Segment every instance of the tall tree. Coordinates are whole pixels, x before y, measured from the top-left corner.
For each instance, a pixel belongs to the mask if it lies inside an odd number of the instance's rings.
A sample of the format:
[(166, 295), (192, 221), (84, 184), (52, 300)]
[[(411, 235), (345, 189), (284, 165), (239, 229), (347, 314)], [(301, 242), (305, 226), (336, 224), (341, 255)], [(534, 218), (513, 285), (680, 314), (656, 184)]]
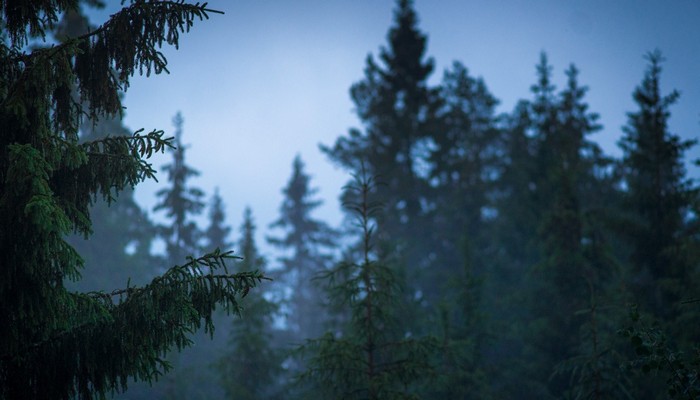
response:
[(284, 199), (280, 209), (280, 217), (269, 227), (284, 230), (285, 235), (281, 237), (268, 237), (268, 242), (279, 249), (285, 251), (288, 255), (281, 257), (283, 280), (291, 289), (290, 308), (287, 317), (287, 324), (293, 335), (293, 341), (299, 342), (307, 338), (319, 336), (324, 331), (323, 293), (317, 281), (312, 280), (316, 275), (326, 270), (332, 257), (329, 251), (333, 244), (337, 235), (326, 223), (312, 218), (311, 213), (321, 205), (321, 201), (314, 199), (317, 190), (310, 187), (310, 177), (304, 170), (304, 164), (300, 157), (296, 155), (292, 167), (292, 175), (283, 191)]
[(359, 163), (363, 161), (370, 174), (378, 175), (387, 185), (376, 188), (377, 194), (385, 203), (385, 211), (379, 235), (398, 244), (406, 260), (411, 286), (419, 287), (419, 267), (428, 253), (423, 247), (423, 232), (421, 221), (426, 194), (426, 178), (429, 171), (424, 159), (430, 146), (430, 135), (438, 128), (436, 115), (440, 106), (437, 89), (429, 87), (428, 80), (434, 68), (433, 59), (425, 59), (427, 38), (418, 28), (417, 16), (411, 0), (398, 0), (394, 15), (394, 24), (388, 32), (388, 47), (380, 50), (381, 65), (370, 55), (367, 60), (364, 79), (351, 87), (351, 95), (358, 115), (365, 127), (364, 132), (352, 128), (347, 136), (339, 138), (332, 147), (322, 146), (322, 150), (336, 163), (350, 171), (359, 171)]
[[(624, 178), (627, 189), (626, 206), (632, 213), (627, 229), (629, 241), (633, 248), (630, 261), (632, 268), (631, 287), (636, 301), (642, 305), (642, 310), (650, 312), (659, 320), (676, 323), (683, 310), (681, 301), (695, 296), (691, 290), (696, 286), (697, 252), (693, 258), (693, 247), (697, 248), (698, 227), (688, 217), (693, 206), (698, 200), (698, 187), (687, 177), (683, 160), (684, 152), (696, 144), (696, 140), (684, 140), (669, 131), (670, 108), (678, 99), (679, 93), (674, 91), (667, 95), (662, 95), (660, 85), (662, 56), (658, 50), (647, 55), (649, 64), (642, 81), (632, 94), (639, 110), (628, 114), (628, 121), (620, 145), (624, 153)], [(678, 330), (688, 333), (686, 329), (678, 325)]]
[[(280, 387), (278, 377), (281, 372), (282, 354), (278, 349), (273, 348), (273, 336), (272, 327), (276, 305), (266, 299), (262, 292), (249, 293), (242, 301), (241, 320), (234, 320), (229, 336), (229, 346), (225, 354), (216, 364), (227, 398), (246, 400), (262, 400), (279, 398)], [(244, 220), (241, 226), (241, 238), (238, 244), (241, 251), (242, 261), (237, 265), (242, 272), (265, 270), (266, 260), (259, 254), (255, 241), (255, 225), (250, 207), (244, 210)]]
[(166, 244), (166, 251), (167, 265), (180, 263), (188, 256), (196, 254), (201, 233), (195, 222), (190, 219), (201, 213), (204, 207), (202, 199), (204, 194), (199, 188), (188, 186), (190, 178), (198, 176), (199, 172), (187, 165), (185, 161), (185, 152), (186, 148), (182, 143), (182, 127), (184, 121), (179, 111), (172, 120), (175, 127), (175, 146), (172, 163), (165, 166), (164, 170), (168, 173), (169, 188), (164, 188), (158, 191), (157, 195), (162, 200), (154, 207), (154, 211), (164, 210), (171, 223), (159, 226), (160, 233)]
[[(68, 241), (82, 256), (88, 268), (84, 272), (80, 281), (76, 282), (66, 281), (69, 287), (76, 287), (82, 290), (101, 290), (110, 291), (122, 286), (129, 282), (139, 285), (144, 284), (153, 277), (152, 267), (154, 263), (150, 251), (154, 228), (146, 213), (136, 202), (131, 188), (127, 187), (119, 193), (118, 197), (109, 202), (97, 198), (90, 210), (93, 233), (89, 238), (71, 234)], [(104, 116), (97, 120), (83, 121), (80, 125), (80, 141), (84, 142), (102, 139), (107, 136), (131, 136), (130, 132), (122, 123), (123, 114), (112, 117)], [(53, 33), (55, 39), (62, 42), (84, 35), (92, 29), (86, 16), (82, 14), (80, 9), (66, 11), (62, 16)]]
[(377, 182), (363, 172), (356, 177), (356, 184), (346, 188), (355, 192), (351, 198), (357, 198), (359, 202), (345, 204), (355, 215), (360, 237), (360, 261), (348, 260), (341, 262), (325, 274), (328, 281), (330, 300), (348, 311), (350, 318), (345, 325), (318, 338), (308, 341), (302, 350), (309, 353), (308, 367), (302, 377), (319, 391), (318, 398), (366, 399), (402, 399), (415, 398), (418, 390), (430, 371), (430, 352), (435, 350), (435, 343), (429, 339), (419, 338), (406, 338), (397, 311), (397, 300), (402, 299), (400, 279), (386, 262), (376, 255), (380, 252), (374, 237), (376, 219), (381, 206), (370, 198)]
[[(590, 169), (584, 162), (585, 145), (594, 146), (586, 140), (586, 136), (600, 129), (596, 123), (597, 115), (588, 112), (588, 107), (583, 101), (586, 89), (578, 85), (576, 68), (572, 65), (566, 72), (568, 79), (567, 86), (556, 100), (552, 109), (543, 107), (542, 123), (536, 133), (539, 144), (539, 159), (542, 175), (538, 185), (539, 201), (543, 203), (542, 222), (539, 228), (542, 259), (533, 269), (534, 286), (533, 303), (535, 322), (534, 337), (539, 338), (535, 345), (540, 354), (544, 356), (547, 374), (551, 374), (557, 364), (575, 355), (581, 328), (585, 321), (578, 311), (586, 308), (590, 300), (589, 284), (595, 284), (590, 263), (585, 258), (584, 208), (591, 205), (584, 203), (581, 189)], [(549, 379), (549, 392), (555, 397), (560, 397), (569, 384), (569, 377), (561, 374)], [(547, 118), (550, 112), (554, 115), (552, 120)], [(556, 302), (556, 309), (550, 306)]]
[[(440, 93), (444, 103), (442, 113), (443, 129), (433, 135), (434, 144), (429, 155), (431, 193), (431, 208), (428, 214), (432, 222), (430, 230), (436, 236), (431, 243), (431, 251), (435, 252), (432, 279), (445, 282), (447, 278), (459, 270), (458, 266), (467, 263), (472, 266), (471, 272), (479, 274), (484, 272), (486, 253), (493, 248), (485, 237), (485, 228), (492, 216), (495, 181), (501, 167), (502, 143), (495, 113), (495, 108), (498, 102), (488, 90), (483, 80), (471, 77), (465, 67), (456, 61), (451, 69), (445, 72)], [(472, 247), (470, 251), (463, 251), (464, 246)], [(470, 260), (462, 260), (461, 256), (469, 256)]]
[(79, 139), (79, 120), (84, 114), (94, 118), (118, 115), (122, 109), (118, 90), (127, 86), (134, 71), (161, 73), (167, 64), (157, 46), (164, 43), (177, 46), (180, 33), (190, 28), (195, 20), (207, 18), (212, 11), (205, 6), (174, 2), (132, 2), (101, 26), (87, 34), (48, 48), (34, 46), (66, 10), (78, 7), (77, 1), (39, 1), (23, 7), (0, 6), (0, 25), (4, 27), (0, 47), (0, 189), (0, 265), (0, 338), (0, 398), (68, 399), (100, 397), (113, 390), (124, 390), (128, 379), (152, 380), (163, 371), (162, 355), (169, 349), (187, 346), (186, 332), (203, 325), (211, 329), (211, 314), (217, 302), (237, 311), (240, 293), (257, 284), (260, 274), (229, 274), (224, 267), (228, 254), (210, 254), (173, 267), (147, 285), (111, 292), (80, 293), (67, 290), (63, 278), (78, 279), (84, 260), (64, 239), (72, 232), (89, 235), (91, 227), (89, 208), (95, 198), (113, 199), (117, 193), (156, 174), (146, 158), (172, 145), (159, 131), (127, 137), (117, 136), (81, 143)]

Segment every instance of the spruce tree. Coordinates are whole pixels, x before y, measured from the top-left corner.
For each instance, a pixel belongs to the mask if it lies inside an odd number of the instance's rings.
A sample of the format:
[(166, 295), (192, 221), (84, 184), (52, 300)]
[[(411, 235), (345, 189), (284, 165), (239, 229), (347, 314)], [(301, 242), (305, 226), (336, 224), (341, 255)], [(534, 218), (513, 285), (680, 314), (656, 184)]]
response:
[[(430, 278), (436, 281), (432, 286), (436, 286), (460, 270), (457, 266), (467, 263), (472, 266), (472, 273), (483, 274), (485, 270), (485, 259), (489, 250), (495, 247), (485, 240), (486, 228), (492, 217), (488, 212), (493, 209), (495, 178), (500, 170), (502, 147), (495, 111), (498, 102), (488, 90), (483, 80), (471, 77), (462, 63), (455, 62), (451, 70), (445, 72), (441, 93), (444, 104), (442, 113), (443, 129), (433, 135), (434, 145), (429, 156), (431, 191), (431, 209), (428, 214), (431, 222), (430, 230), (435, 236), (431, 242), (431, 250), (436, 256), (431, 268), (435, 270)], [(463, 251), (464, 245), (469, 245), (472, 251)], [(459, 259), (467, 254), (471, 260)]]
[[(282, 361), (281, 352), (273, 347), (273, 318), (276, 311), (276, 305), (268, 300), (259, 292), (251, 292), (241, 300), (240, 320), (234, 320), (229, 335), (229, 343), (225, 355), (219, 359), (216, 365), (227, 398), (234, 400), (262, 400), (279, 398), (279, 377)], [(244, 210), (244, 220), (240, 228), (241, 236), (238, 245), (242, 259), (237, 265), (240, 272), (256, 272), (265, 270), (266, 260), (259, 254), (255, 241), (255, 225), (250, 207)]]
[(346, 188), (354, 193), (347, 198), (359, 199), (356, 203), (345, 203), (354, 215), (360, 238), (360, 261), (348, 260), (342, 261), (324, 275), (328, 284), (330, 301), (339, 309), (345, 308), (350, 316), (346, 324), (328, 332), (320, 338), (310, 340), (300, 349), (308, 356), (307, 369), (302, 376), (302, 381), (310, 383), (317, 391), (316, 398), (353, 399), (419, 399), (419, 389), (431, 373), (430, 354), (436, 350), (435, 342), (427, 338), (405, 337), (405, 321), (400, 320), (399, 302), (402, 298), (402, 286), (398, 274), (378, 255), (382, 252), (378, 247), (374, 234), (376, 230), (375, 222), (382, 207), (370, 198), (375, 191), (376, 181), (363, 170), (356, 178), (356, 183)]
[(1, 2), (0, 21), (3, 31), (0, 43), (0, 196), (0, 265), (0, 321), (0, 397), (48, 399), (90, 398), (125, 389), (128, 379), (153, 380), (167, 368), (161, 358), (169, 349), (187, 346), (186, 333), (203, 325), (211, 331), (211, 316), (216, 303), (237, 311), (239, 294), (256, 285), (261, 276), (255, 273), (229, 274), (225, 264), (229, 254), (217, 253), (182, 261), (148, 284), (108, 292), (77, 293), (66, 289), (64, 279), (78, 280), (84, 260), (65, 240), (68, 233), (91, 234), (90, 207), (98, 197), (110, 202), (118, 193), (156, 175), (147, 158), (173, 145), (160, 131), (111, 137), (80, 143), (78, 131), (81, 116), (98, 117), (119, 115), (122, 109), (119, 90), (127, 88), (131, 76), (136, 72), (149, 74), (166, 71), (166, 61), (158, 47), (164, 43), (177, 46), (179, 35), (214, 11), (203, 5), (169, 2), (133, 1), (106, 23), (84, 35), (45, 48), (37, 45), (64, 11), (78, 7), (77, 1), (33, 1), (30, 6)]
[(323, 150), (333, 162), (350, 171), (358, 171), (361, 159), (371, 174), (380, 176), (387, 185), (376, 189), (385, 203), (385, 210), (378, 234), (398, 245), (407, 263), (409, 284), (416, 287), (416, 293), (435, 294), (438, 288), (420, 288), (419, 267), (429, 252), (424, 247), (422, 223), (423, 210), (426, 194), (428, 167), (424, 161), (431, 143), (430, 137), (438, 128), (439, 92), (427, 84), (434, 67), (433, 59), (425, 59), (427, 38), (418, 28), (418, 19), (411, 0), (398, 0), (394, 15), (394, 24), (388, 32), (388, 47), (380, 49), (379, 62), (372, 56), (367, 57), (364, 79), (351, 87), (351, 94), (358, 116), (364, 125), (364, 131), (352, 128), (347, 135), (338, 139), (332, 147), (321, 146)]
[[(129, 281), (133, 284), (142, 285), (153, 277), (154, 258), (149, 254), (155, 228), (146, 213), (135, 201), (132, 188), (126, 187), (111, 203), (98, 198), (89, 210), (92, 224), (92, 235), (88, 238), (78, 235), (71, 235), (68, 241), (83, 258), (87, 266), (79, 282), (65, 281), (72, 289), (76, 287), (83, 291), (98, 290), (110, 291), (123, 286)], [(131, 136), (130, 132), (122, 123), (123, 114), (112, 117), (104, 116), (98, 120), (86, 120), (80, 126), (80, 141), (85, 142), (101, 139), (107, 136)], [(87, 18), (78, 9), (65, 11), (53, 32), (54, 39), (62, 42), (85, 34), (96, 27), (91, 27)]]
[[(693, 247), (697, 247), (697, 225), (693, 228), (689, 215), (698, 198), (698, 187), (687, 177), (683, 160), (684, 152), (696, 144), (696, 140), (684, 140), (669, 131), (670, 107), (679, 99), (679, 92), (673, 91), (667, 95), (662, 95), (660, 85), (662, 56), (659, 51), (647, 54), (648, 66), (641, 83), (634, 91), (633, 97), (638, 107), (637, 111), (628, 114), (628, 121), (620, 145), (623, 151), (624, 180), (627, 188), (626, 205), (631, 214), (626, 229), (629, 242), (632, 246), (630, 285), (636, 302), (640, 304), (642, 310), (665, 322), (676, 322), (684, 311), (691, 311), (680, 302), (695, 297), (694, 287), (698, 262), (697, 255), (693, 256)], [(684, 332), (697, 339), (697, 335), (687, 331), (688, 320), (673, 333)]]
[(288, 254), (279, 259), (282, 265), (281, 281), (291, 288), (291, 295), (288, 314), (286, 320), (288, 328), (292, 334), (291, 341), (298, 343), (304, 339), (320, 335), (324, 331), (323, 293), (317, 282), (313, 278), (327, 269), (332, 256), (329, 252), (337, 235), (327, 224), (312, 217), (311, 213), (321, 205), (321, 201), (313, 198), (317, 190), (310, 187), (310, 177), (304, 170), (304, 164), (300, 157), (296, 155), (292, 167), (292, 175), (283, 191), (284, 199), (280, 209), (280, 218), (269, 226), (283, 230), (286, 234), (281, 237), (268, 237), (268, 242)]
[(186, 148), (182, 142), (182, 128), (184, 121), (179, 111), (172, 120), (175, 127), (175, 147), (173, 151), (173, 162), (163, 167), (168, 174), (169, 188), (164, 188), (158, 191), (157, 195), (162, 200), (154, 207), (154, 211), (164, 210), (170, 223), (159, 226), (160, 234), (166, 244), (166, 257), (168, 265), (180, 262), (186, 257), (197, 253), (199, 249), (199, 241), (201, 237), (201, 233), (195, 222), (190, 219), (200, 214), (204, 207), (203, 197), (204, 193), (198, 188), (190, 186), (188, 182), (190, 178), (198, 176), (199, 172), (186, 164), (185, 157)]

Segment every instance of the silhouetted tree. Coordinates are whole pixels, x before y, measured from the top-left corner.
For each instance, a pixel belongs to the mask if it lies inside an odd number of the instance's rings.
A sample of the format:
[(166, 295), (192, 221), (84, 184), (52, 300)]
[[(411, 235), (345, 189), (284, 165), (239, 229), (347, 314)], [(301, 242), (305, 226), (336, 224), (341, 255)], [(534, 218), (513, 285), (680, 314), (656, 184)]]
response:
[(177, 264), (198, 251), (198, 244), (201, 233), (195, 222), (190, 219), (200, 214), (205, 206), (202, 200), (204, 193), (196, 187), (190, 187), (188, 182), (190, 178), (198, 176), (199, 172), (187, 165), (185, 161), (185, 152), (186, 148), (182, 143), (182, 126), (184, 121), (179, 111), (172, 120), (175, 127), (175, 146), (172, 163), (167, 165), (163, 168), (168, 174), (169, 188), (163, 188), (157, 192), (157, 196), (161, 198), (160, 202), (154, 207), (154, 211), (164, 211), (170, 223), (159, 226), (160, 234), (165, 241), (167, 265)]
[(385, 211), (379, 234), (401, 249), (397, 252), (405, 257), (409, 285), (419, 294), (434, 294), (438, 288), (422, 288), (418, 268), (429, 254), (424, 245), (422, 225), (423, 205), (426, 195), (426, 178), (429, 171), (424, 159), (427, 155), (430, 145), (430, 134), (438, 129), (436, 116), (440, 106), (437, 88), (429, 88), (428, 81), (434, 67), (433, 59), (425, 59), (427, 38), (417, 27), (418, 21), (411, 0), (399, 0), (394, 15), (394, 24), (388, 32), (388, 47), (380, 50), (381, 65), (370, 55), (367, 60), (364, 79), (351, 87), (351, 94), (358, 116), (365, 126), (364, 133), (356, 129), (350, 130), (347, 136), (339, 138), (332, 147), (321, 146), (323, 150), (333, 162), (351, 171), (359, 170), (359, 160), (365, 161), (368, 172), (379, 176), (387, 185), (377, 188), (377, 195), (385, 201)]
[[(633, 248), (631, 258), (632, 274), (630, 283), (636, 302), (640, 303), (642, 310), (650, 312), (661, 321), (676, 323), (683, 310), (682, 300), (695, 297), (693, 290), (699, 260), (691, 256), (693, 246), (697, 246), (697, 224), (691, 232), (688, 217), (693, 205), (697, 203), (698, 189), (686, 175), (683, 159), (684, 152), (696, 144), (695, 140), (683, 141), (676, 135), (669, 132), (670, 107), (677, 101), (679, 94), (675, 91), (665, 96), (661, 94), (660, 82), (662, 55), (657, 51), (647, 55), (649, 65), (641, 84), (635, 90), (633, 96), (639, 110), (628, 114), (628, 123), (624, 130), (625, 134), (620, 142), (624, 155), (624, 178), (627, 188), (626, 207), (632, 214), (625, 231)], [(678, 326), (677, 334), (686, 331), (685, 327)], [(697, 333), (686, 332), (696, 337)]]
[(292, 167), (292, 175), (283, 191), (284, 197), (280, 210), (280, 217), (269, 227), (283, 230), (286, 234), (281, 237), (267, 237), (268, 242), (279, 249), (289, 253), (279, 259), (283, 267), (281, 281), (291, 289), (291, 296), (286, 320), (288, 328), (292, 333), (292, 337), (287, 342), (299, 342), (306, 338), (319, 336), (323, 331), (325, 322), (323, 307), (323, 292), (318, 282), (313, 280), (315, 276), (328, 268), (332, 257), (329, 251), (337, 235), (328, 225), (321, 221), (312, 218), (311, 214), (322, 202), (313, 198), (317, 190), (310, 187), (310, 177), (304, 170), (304, 164), (299, 156), (295, 156)]

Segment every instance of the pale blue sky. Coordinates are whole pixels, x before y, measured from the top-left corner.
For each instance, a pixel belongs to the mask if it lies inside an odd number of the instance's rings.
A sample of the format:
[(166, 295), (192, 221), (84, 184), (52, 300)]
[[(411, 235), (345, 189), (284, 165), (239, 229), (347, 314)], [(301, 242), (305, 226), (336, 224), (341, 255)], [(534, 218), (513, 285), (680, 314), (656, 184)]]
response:
[[(171, 117), (179, 110), (184, 114), (184, 142), (190, 144), (186, 160), (203, 174), (192, 182), (210, 194), (217, 185), (227, 206), (228, 222), (238, 230), (244, 206), (251, 205), (258, 224), (260, 245), (268, 224), (277, 217), (282, 190), (291, 172), (291, 162), (297, 152), (302, 156), (325, 203), (316, 216), (336, 225), (341, 220), (337, 198), (348, 175), (332, 166), (318, 150), (318, 143), (331, 144), (351, 127), (360, 127), (348, 94), (349, 86), (363, 77), (366, 56), (386, 44), (386, 33), (392, 22), (393, 0), (309, 0), (279, 1), (264, 0), (212, 1), (209, 7), (225, 11), (225, 15), (212, 14), (210, 21), (197, 22), (190, 33), (182, 36), (180, 50), (164, 49), (172, 73), (148, 78), (135, 76), (125, 96), (126, 124), (131, 130), (160, 128), (172, 132)], [(428, 55), (435, 58), (437, 68), (431, 81), (438, 83), (445, 68), (455, 60), (463, 62), (472, 75), (483, 77), (491, 92), (501, 101), (500, 112), (509, 112), (518, 99), (529, 98), (540, 51), (546, 51), (554, 68), (555, 83), (562, 87), (566, 67), (573, 62), (580, 68), (580, 82), (591, 87), (587, 97), (591, 110), (600, 114), (604, 130), (595, 136), (608, 154), (619, 155), (616, 144), (626, 120), (625, 112), (635, 110), (630, 94), (641, 79), (646, 66), (642, 55), (658, 47), (666, 58), (662, 83), (664, 93), (676, 87), (682, 95), (670, 122), (672, 131), (686, 138), (697, 138), (700, 127), (700, 0), (503, 0), (441, 1), (415, 0), (420, 28), (428, 35)], [(138, 201), (150, 210), (155, 202), (154, 192), (166, 182), (163, 174), (160, 183), (143, 183), (137, 191)], [(118, 8), (120, 2), (115, 1), (102, 13), (91, 13), (97, 25)], [(155, 166), (163, 165), (169, 158), (155, 159)], [(697, 158), (700, 154), (696, 148), (690, 156)]]

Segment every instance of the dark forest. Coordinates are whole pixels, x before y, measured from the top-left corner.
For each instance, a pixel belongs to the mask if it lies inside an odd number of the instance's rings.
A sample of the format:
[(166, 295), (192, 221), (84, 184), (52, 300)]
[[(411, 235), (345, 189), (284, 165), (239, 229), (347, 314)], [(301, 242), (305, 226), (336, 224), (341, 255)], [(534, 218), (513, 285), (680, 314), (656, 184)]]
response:
[[(179, 67), (168, 63), (160, 49), (178, 44), (190, 30), (206, 29), (207, 19), (227, 17), (205, 2), (130, 0), (103, 25), (93, 25), (84, 9), (105, 6), (98, 0), (0, 1), (0, 399), (426, 399), (699, 399), (700, 395), (700, 188), (693, 176), (699, 162), (688, 158), (698, 141), (684, 139), (668, 128), (680, 92), (662, 90), (664, 49), (649, 49), (644, 63), (618, 143), (621, 156), (607, 155), (591, 136), (604, 128), (587, 101), (588, 88), (574, 63), (564, 68), (565, 84), (559, 88), (546, 52), (539, 54), (530, 89), (510, 112), (498, 112), (499, 98), (460, 61), (438, 72), (412, 0), (396, 0), (384, 43), (364, 61), (363, 77), (348, 89), (361, 125), (318, 147), (330, 166), (346, 171), (347, 183), (338, 197), (345, 212), (338, 227), (315, 216), (323, 201), (301, 155), (290, 161), (277, 219), (268, 226), (257, 226), (254, 203), (240, 216), (231, 216), (218, 188), (208, 193), (194, 182), (200, 171), (186, 156), (199, 141), (185, 114), (173, 109), (172, 126), (148, 132), (125, 127), (123, 98), (133, 75), (156, 75)], [(135, 199), (136, 185), (158, 177), (155, 207), (145, 208)], [(167, 157), (166, 165), (153, 165), (156, 153)], [(273, 257), (261, 249), (276, 249)]]

